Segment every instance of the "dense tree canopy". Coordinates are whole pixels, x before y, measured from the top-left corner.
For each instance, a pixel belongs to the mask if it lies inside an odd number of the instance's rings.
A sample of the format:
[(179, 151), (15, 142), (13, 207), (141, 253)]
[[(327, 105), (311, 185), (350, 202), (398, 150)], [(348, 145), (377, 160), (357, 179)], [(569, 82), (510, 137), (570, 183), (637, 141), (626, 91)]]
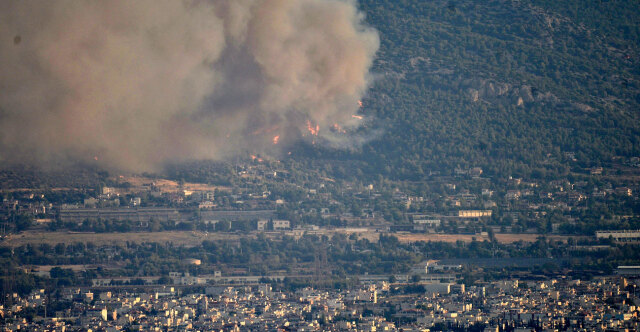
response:
[[(360, 5), (366, 14), (366, 21), (380, 31), (381, 47), (373, 70), (379, 77), (364, 101), (363, 115), (370, 120), (369, 126), (378, 128), (383, 133), (358, 150), (346, 152), (303, 146), (296, 153), (320, 159), (349, 160), (333, 163), (331, 170), (335, 176), (381, 175), (401, 179), (416, 179), (434, 172), (451, 172), (454, 168), (479, 166), (490, 174), (512, 174), (518, 176), (549, 177), (566, 175), (569, 169), (565, 153), (573, 153), (581, 166), (605, 165), (615, 156), (640, 156), (639, 105), (640, 101), (639, 32), (638, 18), (640, 9), (636, 2), (614, 1), (485, 1), (377, 1), (361, 0)], [(347, 175), (339, 171), (346, 168)]]

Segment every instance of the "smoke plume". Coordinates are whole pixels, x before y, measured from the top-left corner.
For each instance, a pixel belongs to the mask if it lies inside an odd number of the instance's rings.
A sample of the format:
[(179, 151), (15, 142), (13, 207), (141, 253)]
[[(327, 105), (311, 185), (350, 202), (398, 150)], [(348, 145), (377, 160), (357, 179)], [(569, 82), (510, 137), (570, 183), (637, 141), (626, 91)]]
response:
[[(58, 0), (54, 1), (8, 0), (0, 3), (0, 160), (40, 163), (63, 160), (96, 160), (104, 166), (134, 171), (153, 170), (168, 161), (225, 157), (237, 151), (273, 149), (304, 136), (331, 135), (327, 129), (338, 123), (342, 126), (354, 125), (358, 102), (370, 83), (369, 70), (378, 45), (377, 33), (365, 25), (353, 0), (146, 0), (126, 1)], [(309, 124), (321, 130), (313, 135), (306, 131)]]

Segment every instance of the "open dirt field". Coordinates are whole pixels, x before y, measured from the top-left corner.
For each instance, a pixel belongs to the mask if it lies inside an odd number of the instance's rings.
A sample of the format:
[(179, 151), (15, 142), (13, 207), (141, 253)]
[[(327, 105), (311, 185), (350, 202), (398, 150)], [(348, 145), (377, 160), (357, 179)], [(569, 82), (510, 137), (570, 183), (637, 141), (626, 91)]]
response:
[[(205, 240), (237, 240), (243, 237), (256, 237), (256, 232), (240, 234), (232, 233), (212, 233), (193, 231), (140, 232), (124, 233), (83, 233), (28, 231), (20, 234), (10, 236), (0, 243), (4, 246), (18, 247), (29, 243), (34, 244), (46, 243), (53, 245), (59, 243), (92, 242), (97, 245), (108, 245), (123, 244), (127, 242), (144, 243), (142, 242), (172, 243), (176, 245), (194, 246), (200, 244)], [(488, 240), (488, 237), (479, 235), (453, 234), (424, 234), (402, 233), (390, 233), (403, 242), (429, 241), (436, 242), (455, 242), (459, 240), (465, 242), (471, 242), (474, 238), (478, 241)], [(377, 242), (381, 233), (364, 228), (342, 228), (342, 229), (315, 231), (314, 234), (332, 236), (336, 233), (342, 233), (346, 235), (357, 233), (359, 238), (365, 238), (372, 242)], [(496, 234), (496, 239), (502, 243), (511, 243), (519, 241), (530, 242), (535, 242), (540, 235), (536, 234)], [(569, 236), (551, 235), (547, 239), (566, 242)], [(280, 238), (279, 232), (268, 233), (267, 237)], [(301, 236), (303, 231), (298, 234), (289, 234), (295, 237)], [(572, 237), (577, 239), (582, 237)]]
[(97, 245), (107, 245), (124, 244), (127, 242), (133, 242), (138, 243), (149, 242), (166, 243), (171, 242), (177, 245), (191, 246), (200, 245), (203, 240), (234, 240), (239, 238), (237, 234), (221, 233), (213, 233), (182, 231), (154, 232), (118, 233), (79, 233), (57, 232), (31, 232), (27, 231), (17, 235), (13, 235), (2, 242), (0, 244), (6, 246), (16, 247), (30, 243), (34, 244), (47, 243), (51, 245), (55, 245), (59, 243), (71, 244), (77, 242), (92, 242)]
[[(461, 234), (422, 234), (403, 232), (395, 233), (383, 233), (394, 235), (402, 242), (430, 241), (435, 242), (455, 242), (459, 240), (465, 242), (471, 242), (474, 238), (479, 241), (489, 240), (488, 236)], [(354, 233), (358, 234), (358, 238), (365, 238), (372, 242), (377, 242), (381, 233), (365, 228), (341, 228), (332, 230), (323, 230), (316, 233), (331, 236), (335, 233), (342, 233), (348, 236)], [(496, 239), (502, 243), (511, 243), (519, 241), (528, 242), (535, 242), (542, 234), (496, 234)], [(577, 239), (587, 237), (583, 236), (574, 236), (548, 235), (545, 237), (550, 240), (561, 241), (566, 242), (569, 237)]]

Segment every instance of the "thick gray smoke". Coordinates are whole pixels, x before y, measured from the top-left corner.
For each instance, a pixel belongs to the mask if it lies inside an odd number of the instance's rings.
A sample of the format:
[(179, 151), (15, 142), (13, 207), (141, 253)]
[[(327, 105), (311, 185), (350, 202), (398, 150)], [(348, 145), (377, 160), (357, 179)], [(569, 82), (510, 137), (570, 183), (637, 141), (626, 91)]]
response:
[(167, 161), (201, 158), (218, 158), (246, 149), (271, 149), (303, 136), (313, 137), (318, 127), (320, 137), (335, 123), (343, 125), (353, 123), (359, 100), (368, 87), (370, 66), (378, 45), (377, 33), (364, 24), (353, 0), (112, 0), (108, 1), (76, 0), (1, 0), (0, 8), (0, 160), (42, 163), (64, 159), (97, 160), (104, 165), (132, 171), (153, 170)]

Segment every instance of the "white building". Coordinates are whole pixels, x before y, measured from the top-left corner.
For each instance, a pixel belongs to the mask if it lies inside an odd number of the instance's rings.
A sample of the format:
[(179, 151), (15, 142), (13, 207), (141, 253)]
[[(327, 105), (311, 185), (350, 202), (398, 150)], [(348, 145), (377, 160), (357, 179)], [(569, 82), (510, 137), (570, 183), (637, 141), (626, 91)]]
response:
[(425, 289), (427, 294), (449, 294), (450, 292), (451, 284), (449, 283), (428, 283), (430, 284), (425, 284), (423, 285)]
[(616, 230), (612, 231), (596, 231), (596, 239), (607, 239), (611, 238), (617, 242), (636, 242), (640, 241), (640, 230)]
[(290, 221), (288, 220), (273, 220), (273, 229), (275, 230), (279, 230), (290, 229)]

